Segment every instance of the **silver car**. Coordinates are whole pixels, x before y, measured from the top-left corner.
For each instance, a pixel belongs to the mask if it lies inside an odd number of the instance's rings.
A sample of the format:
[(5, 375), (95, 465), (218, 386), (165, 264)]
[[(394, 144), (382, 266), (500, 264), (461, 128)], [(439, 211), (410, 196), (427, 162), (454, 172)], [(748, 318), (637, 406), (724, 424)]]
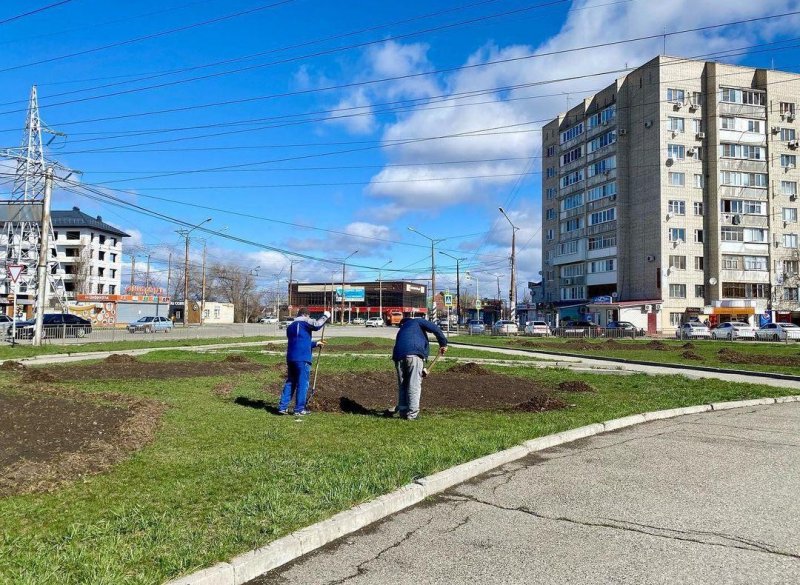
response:
[(739, 321), (732, 321), (730, 322), (722, 323), (712, 330), (711, 334), (713, 339), (724, 339), (733, 340), (742, 338), (745, 339), (756, 339), (755, 328), (746, 323)]
[(800, 327), (792, 323), (784, 322), (766, 324), (755, 332), (757, 339), (762, 340), (784, 341), (791, 340), (800, 340)]
[(704, 324), (700, 322), (687, 322), (676, 330), (676, 338), (681, 339), (696, 339), (701, 338), (708, 339), (711, 337), (711, 333), (708, 327)]

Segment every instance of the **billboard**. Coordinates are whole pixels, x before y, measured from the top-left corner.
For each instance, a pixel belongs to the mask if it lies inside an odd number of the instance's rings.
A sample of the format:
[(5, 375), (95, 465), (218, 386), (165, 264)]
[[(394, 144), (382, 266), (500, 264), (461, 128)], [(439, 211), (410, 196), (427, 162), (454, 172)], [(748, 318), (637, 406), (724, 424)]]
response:
[[(365, 287), (344, 287), (344, 302), (365, 302)], [(335, 289), (336, 302), (342, 302), (342, 287), (340, 286)]]

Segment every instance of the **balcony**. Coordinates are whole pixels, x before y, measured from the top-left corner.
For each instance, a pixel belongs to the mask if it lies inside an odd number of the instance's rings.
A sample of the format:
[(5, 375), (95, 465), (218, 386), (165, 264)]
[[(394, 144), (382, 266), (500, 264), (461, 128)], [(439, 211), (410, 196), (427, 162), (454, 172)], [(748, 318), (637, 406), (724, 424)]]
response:
[(591, 153), (587, 153), (586, 158), (586, 162), (589, 163), (593, 162), (596, 160), (603, 158), (612, 154), (616, 151), (616, 142), (611, 144), (604, 146), (596, 150)]
[(558, 242), (565, 242), (574, 239), (584, 237), (586, 234), (586, 228), (578, 228), (580, 229), (570, 231), (559, 235)]
[(723, 282), (739, 282), (762, 283), (770, 283), (770, 275), (769, 271), (743, 270), (728, 270), (724, 269), (720, 271), (720, 277)]
[(735, 199), (768, 200), (768, 190), (765, 188), (730, 186), (723, 186), (725, 185), (719, 187), (719, 198)]
[(598, 200), (587, 203), (585, 207), (587, 212), (593, 211), (616, 205), (617, 198), (616, 194)]
[(769, 227), (768, 216), (730, 213), (721, 213), (720, 218), (720, 225), (737, 225), (743, 227), (748, 227), (765, 228)]
[(718, 116), (728, 116), (752, 118), (766, 119), (766, 107), (762, 106), (723, 102), (718, 103)]
[(585, 284), (585, 275), (570, 277), (559, 278), (559, 286), (565, 287), (566, 286), (581, 286)]
[(590, 178), (586, 179), (586, 189), (590, 188), (608, 181), (615, 180), (617, 177), (617, 169), (615, 168), (597, 174)]
[(736, 171), (756, 173), (767, 173), (767, 165), (766, 161), (720, 158), (720, 170), (727, 171)]
[(616, 231), (617, 227), (617, 222), (618, 221), (614, 220), (594, 225), (587, 227), (587, 235), (594, 235), (602, 233)]
[(558, 218), (562, 221), (570, 218), (578, 216), (582, 216), (585, 212), (585, 206), (583, 205), (578, 206), (578, 207), (564, 211), (561, 211)]
[(559, 169), (558, 171), (560, 176), (568, 174), (577, 170), (581, 168), (586, 165), (586, 160), (585, 156), (581, 156), (580, 158), (565, 165), (561, 165), (560, 159), (559, 162)]

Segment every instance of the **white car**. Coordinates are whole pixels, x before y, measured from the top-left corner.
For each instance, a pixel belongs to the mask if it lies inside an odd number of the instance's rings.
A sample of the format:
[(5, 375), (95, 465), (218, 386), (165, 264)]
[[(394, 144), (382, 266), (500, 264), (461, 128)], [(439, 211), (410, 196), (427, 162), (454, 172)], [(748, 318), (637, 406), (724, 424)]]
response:
[(269, 317), (263, 317), (259, 319), (259, 323), (266, 324), (276, 324), (280, 321), (277, 317), (271, 316), (267, 316)]
[(785, 341), (790, 340), (800, 340), (800, 327), (792, 323), (783, 322), (777, 323), (770, 323), (755, 331), (756, 339), (763, 340)]
[(544, 321), (528, 321), (525, 326), (524, 333), (531, 336), (544, 336), (546, 337), (551, 335), (552, 331), (549, 325)]
[(518, 327), (516, 322), (508, 320), (498, 320), (493, 324), (492, 329), (492, 333), (496, 335), (503, 335), (518, 334)]
[(746, 323), (738, 321), (732, 321), (730, 322), (722, 323), (712, 330), (711, 333), (713, 339), (724, 339), (733, 340), (741, 338), (748, 339), (755, 339), (756, 337), (755, 328)]
[(707, 339), (711, 338), (711, 333), (708, 327), (704, 323), (693, 321), (685, 323), (676, 330), (676, 338), (681, 339), (694, 339), (703, 338)]
[(385, 325), (384, 320), (379, 317), (373, 317), (366, 320), (365, 325), (367, 327), (384, 327)]
[(365, 324), (365, 320), (364, 318), (356, 317), (351, 320), (350, 323), (354, 325), (363, 325)]

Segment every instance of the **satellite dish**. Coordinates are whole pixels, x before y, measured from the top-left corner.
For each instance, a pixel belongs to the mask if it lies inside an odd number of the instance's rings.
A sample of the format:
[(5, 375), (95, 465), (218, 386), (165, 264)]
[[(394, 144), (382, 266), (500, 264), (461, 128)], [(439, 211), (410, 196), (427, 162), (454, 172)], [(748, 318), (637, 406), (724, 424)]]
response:
[(710, 279), (709, 277), (709, 284), (712, 285), (712, 286), (717, 284), (717, 280), (715, 277), (711, 277)]

